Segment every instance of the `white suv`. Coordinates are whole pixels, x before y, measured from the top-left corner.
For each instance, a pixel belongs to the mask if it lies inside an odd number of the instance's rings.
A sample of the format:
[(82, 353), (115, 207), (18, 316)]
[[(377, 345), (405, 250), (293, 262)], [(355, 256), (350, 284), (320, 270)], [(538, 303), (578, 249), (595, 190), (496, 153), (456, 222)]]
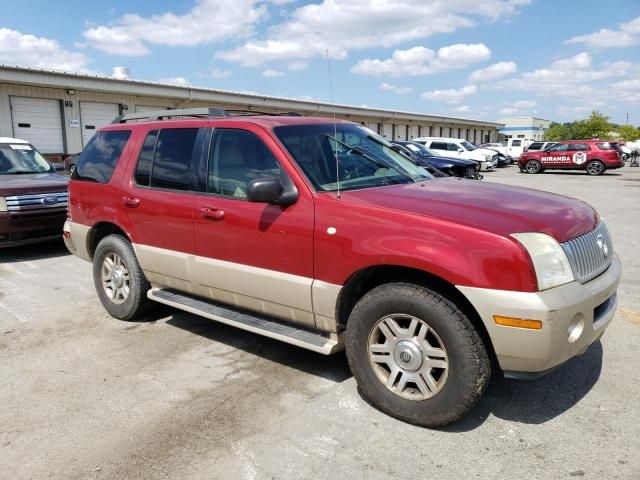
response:
[(438, 156), (447, 157), (459, 158), (476, 161), (481, 164), (481, 170), (492, 170), (497, 167), (498, 161), (498, 157), (495, 151), (483, 148), (479, 148), (467, 141), (463, 139), (440, 137), (420, 137), (412, 140), (414, 141), (423, 144)]

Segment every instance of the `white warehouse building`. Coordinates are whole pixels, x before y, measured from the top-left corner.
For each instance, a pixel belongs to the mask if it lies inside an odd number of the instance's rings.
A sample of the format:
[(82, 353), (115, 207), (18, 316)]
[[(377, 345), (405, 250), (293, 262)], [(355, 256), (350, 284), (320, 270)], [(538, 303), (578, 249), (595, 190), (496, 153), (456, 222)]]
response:
[(360, 123), (391, 140), (405, 140), (423, 136), (438, 136), (464, 138), (474, 143), (497, 142), (499, 123), (470, 119), (343, 105), (333, 106), (327, 103), (194, 87), (163, 84), (112, 77), (78, 74), (0, 65), (0, 135), (28, 140), (48, 156), (63, 156), (80, 152), (96, 130), (121, 114), (175, 108), (204, 107), (271, 112), (297, 112), (305, 115), (332, 116), (335, 107), (336, 117)]
[(545, 133), (549, 128), (550, 124), (550, 120), (528, 116), (519, 116), (517, 117), (507, 117), (498, 119), (499, 123), (504, 125), (498, 129), (502, 139), (517, 138), (539, 140), (544, 140)]

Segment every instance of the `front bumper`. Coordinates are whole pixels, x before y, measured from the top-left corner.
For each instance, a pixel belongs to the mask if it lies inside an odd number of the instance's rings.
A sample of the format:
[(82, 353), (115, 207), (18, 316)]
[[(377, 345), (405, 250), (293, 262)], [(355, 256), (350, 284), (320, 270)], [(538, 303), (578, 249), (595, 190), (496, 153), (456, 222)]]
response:
[(48, 210), (44, 212), (35, 211), (31, 211), (27, 214), (23, 213), (0, 213), (0, 248), (17, 246), (52, 240), (59, 239), (62, 232), (62, 228), (66, 218), (66, 209), (55, 212)]
[[(581, 354), (594, 342), (600, 338), (613, 318), (617, 307), (616, 291), (621, 277), (621, 263), (617, 255), (608, 269), (598, 277), (584, 284), (574, 282), (540, 292), (518, 292), (457, 286), (475, 308), (487, 329), (500, 366), (505, 373), (514, 377), (527, 377), (526, 373), (544, 373), (558, 366), (573, 357)], [(493, 315), (542, 321), (542, 329), (536, 330), (497, 325), (494, 320)]]

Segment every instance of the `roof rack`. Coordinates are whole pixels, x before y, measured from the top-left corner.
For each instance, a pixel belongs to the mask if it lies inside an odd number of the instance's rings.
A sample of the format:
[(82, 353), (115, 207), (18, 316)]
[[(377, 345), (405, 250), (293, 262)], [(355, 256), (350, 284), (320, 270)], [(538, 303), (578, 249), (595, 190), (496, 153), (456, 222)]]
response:
[(256, 115), (279, 116), (302, 116), (302, 114), (295, 112), (288, 112), (276, 113), (247, 110), (226, 110), (221, 108), (209, 107), (199, 107), (201, 108), (173, 109), (143, 112), (120, 115), (113, 120), (111, 124), (117, 124), (124, 123), (135, 120), (161, 120), (179, 117), (218, 117), (245, 116)]

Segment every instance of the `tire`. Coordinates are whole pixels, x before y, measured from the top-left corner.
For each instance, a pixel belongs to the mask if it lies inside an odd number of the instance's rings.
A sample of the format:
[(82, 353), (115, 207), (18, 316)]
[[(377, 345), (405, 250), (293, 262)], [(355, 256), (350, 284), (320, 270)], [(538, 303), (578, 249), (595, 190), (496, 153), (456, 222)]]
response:
[(603, 174), (606, 168), (602, 161), (597, 160), (593, 160), (589, 162), (588, 162), (585, 168), (588, 174), (592, 176), (596, 176), (601, 175)]
[[(148, 312), (153, 304), (146, 296), (150, 286), (141, 269), (132, 246), (125, 238), (119, 235), (109, 235), (102, 239), (97, 246), (93, 260), (93, 277), (96, 290), (102, 304), (111, 316), (121, 320), (134, 320)], [(113, 265), (109, 271), (109, 264)], [(107, 287), (103, 282), (107, 280)]]
[[(346, 331), (346, 353), (351, 370), (365, 399), (382, 412), (406, 422), (423, 427), (441, 427), (462, 418), (477, 402), (485, 390), (491, 375), (491, 366), (487, 351), (479, 334), (470, 321), (454, 303), (426, 288), (408, 283), (389, 283), (374, 288), (357, 303), (348, 320)], [(390, 380), (393, 362), (400, 373)], [(391, 335), (383, 335), (384, 326)], [(385, 338), (384, 344), (380, 344), (382, 334)], [(432, 348), (425, 353), (427, 343)], [(426, 344), (421, 342), (418, 338), (425, 338)], [(417, 334), (407, 341), (412, 332)], [(413, 331), (414, 320), (418, 322)], [(426, 324), (426, 335), (422, 333), (424, 329)]]
[(530, 174), (538, 174), (542, 172), (542, 164), (537, 160), (530, 160), (525, 163), (524, 168), (525, 171)]

